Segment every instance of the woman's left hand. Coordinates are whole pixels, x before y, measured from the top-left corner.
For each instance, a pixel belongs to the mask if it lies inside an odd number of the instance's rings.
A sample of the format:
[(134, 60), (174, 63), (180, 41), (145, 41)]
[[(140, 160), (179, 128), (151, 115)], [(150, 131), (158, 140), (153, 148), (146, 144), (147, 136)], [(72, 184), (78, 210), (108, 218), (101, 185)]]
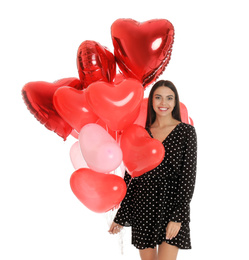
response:
[(120, 225), (114, 222), (113, 221), (108, 232), (111, 234), (116, 234), (120, 232), (123, 227), (123, 226)]
[(175, 222), (170, 221), (167, 226), (166, 229), (166, 239), (169, 239), (170, 240), (177, 236), (178, 233), (181, 227), (181, 223)]

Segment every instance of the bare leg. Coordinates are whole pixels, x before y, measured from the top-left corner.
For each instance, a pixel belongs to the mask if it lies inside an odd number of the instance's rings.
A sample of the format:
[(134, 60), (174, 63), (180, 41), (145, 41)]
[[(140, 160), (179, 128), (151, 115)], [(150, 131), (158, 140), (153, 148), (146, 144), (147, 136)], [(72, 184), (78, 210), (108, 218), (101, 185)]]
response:
[(139, 250), (139, 251), (141, 259), (142, 260), (157, 260), (157, 248), (145, 248), (147, 249)]
[(160, 246), (159, 244), (158, 256), (158, 260), (176, 260), (179, 248), (175, 246), (173, 246), (165, 242), (163, 242)]

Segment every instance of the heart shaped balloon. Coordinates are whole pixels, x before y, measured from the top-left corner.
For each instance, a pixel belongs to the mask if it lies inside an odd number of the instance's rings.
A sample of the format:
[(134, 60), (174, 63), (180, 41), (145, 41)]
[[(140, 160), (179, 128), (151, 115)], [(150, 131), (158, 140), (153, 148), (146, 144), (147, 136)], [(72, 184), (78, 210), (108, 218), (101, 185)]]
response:
[(126, 193), (126, 184), (122, 178), (113, 174), (107, 174), (95, 172), (90, 169), (82, 168), (73, 173), (70, 179), (70, 185), (73, 192), (78, 199), (89, 209), (97, 213), (103, 213), (108, 211), (113, 208), (120, 203), (123, 199)]
[(89, 84), (97, 81), (101, 81), (112, 82), (116, 74), (116, 62), (114, 56), (107, 48), (102, 46), (98, 43), (94, 41), (89, 41), (89, 40), (81, 43), (78, 49), (77, 56), (77, 66), (80, 79), (84, 88), (87, 88)]
[(188, 110), (186, 106), (181, 101), (180, 103), (180, 110), (181, 118), (182, 122), (189, 124), (194, 125), (192, 118), (190, 118), (188, 114)]
[(131, 19), (118, 19), (111, 25), (111, 32), (114, 49), (114, 53), (119, 67), (126, 77), (134, 78), (140, 81), (143, 85), (145, 87), (154, 81), (163, 71), (167, 65), (170, 59), (174, 37), (174, 27), (168, 20), (162, 19), (157, 19), (151, 20), (141, 23)]
[(104, 128), (106, 132), (110, 135), (115, 139), (117, 143), (119, 142), (120, 132), (121, 131), (117, 132), (119, 131), (114, 131), (109, 128), (108, 127), (105, 122), (101, 119), (100, 119), (95, 123), (97, 124)]
[(85, 92), (84, 90), (78, 90), (68, 87), (62, 87), (57, 90), (54, 94), (53, 102), (55, 107), (57, 111), (66, 122), (70, 124), (73, 128), (79, 132), (83, 126), (90, 123), (94, 123), (98, 120), (98, 116), (93, 112), (86, 99)]
[(165, 154), (165, 150), (163, 144), (159, 141), (155, 139), (151, 138), (147, 131), (141, 126), (134, 124), (125, 130), (122, 135), (121, 138), (120, 146), (122, 150), (123, 154), (123, 161), (128, 171), (132, 177), (137, 177), (153, 169), (159, 165), (162, 161)]
[(88, 166), (93, 170), (99, 172), (107, 173), (112, 171), (116, 169), (120, 165), (122, 161), (122, 152), (119, 146), (110, 134), (101, 126), (97, 124), (89, 124), (84, 126), (81, 130), (79, 134), (79, 142), (82, 154)]
[(91, 84), (86, 90), (86, 94), (87, 100), (89, 104), (93, 110), (108, 126), (111, 130), (116, 131), (122, 130), (129, 126), (135, 121), (138, 115), (142, 100), (143, 100), (144, 90), (140, 82), (134, 79), (125, 79), (120, 83), (116, 85), (104, 82), (96, 82)]
[(22, 95), (25, 103), (30, 111), (40, 123), (45, 125), (48, 129), (55, 132), (65, 140), (72, 130), (72, 127), (66, 122), (61, 117), (56, 110), (53, 103), (53, 96), (56, 90), (63, 86), (68, 86), (72, 87), (76, 89), (82, 89), (81, 83), (80, 83), (79, 79), (75, 78), (64, 78), (66, 79), (61, 79), (53, 83), (46, 82), (42, 81), (30, 82), (26, 84), (22, 89)]
[(70, 157), (72, 164), (75, 169), (76, 170), (80, 168), (88, 168), (88, 166), (86, 162), (85, 161), (80, 149), (80, 145), (78, 141), (71, 146), (70, 151)]
[(134, 123), (135, 124), (140, 125), (144, 127), (146, 126), (147, 112), (148, 102), (148, 98), (144, 98), (141, 105), (138, 117), (137, 118)]

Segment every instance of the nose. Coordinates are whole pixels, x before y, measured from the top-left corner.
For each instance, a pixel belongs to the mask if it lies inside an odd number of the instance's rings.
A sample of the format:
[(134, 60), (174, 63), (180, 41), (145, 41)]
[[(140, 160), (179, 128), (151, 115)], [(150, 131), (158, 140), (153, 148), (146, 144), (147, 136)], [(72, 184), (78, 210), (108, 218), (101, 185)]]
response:
[(166, 100), (166, 98), (162, 98), (161, 100), (161, 104), (164, 105), (167, 103)]

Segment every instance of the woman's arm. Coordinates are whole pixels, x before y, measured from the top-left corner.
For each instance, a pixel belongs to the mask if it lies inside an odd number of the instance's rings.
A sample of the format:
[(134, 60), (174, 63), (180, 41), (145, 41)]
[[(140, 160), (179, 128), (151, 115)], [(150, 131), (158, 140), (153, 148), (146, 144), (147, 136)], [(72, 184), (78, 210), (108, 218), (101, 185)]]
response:
[(190, 221), (190, 210), (189, 205), (191, 201), (194, 191), (196, 176), (197, 152), (197, 139), (195, 129), (194, 127), (189, 125), (188, 133), (187, 131), (186, 135), (185, 148), (185, 153), (183, 158), (183, 162), (181, 170), (181, 174), (179, 175), (178, 186), (176, 195), (175, 200), (175, 208), (170, 218), (171, 221), (181, 223)]

